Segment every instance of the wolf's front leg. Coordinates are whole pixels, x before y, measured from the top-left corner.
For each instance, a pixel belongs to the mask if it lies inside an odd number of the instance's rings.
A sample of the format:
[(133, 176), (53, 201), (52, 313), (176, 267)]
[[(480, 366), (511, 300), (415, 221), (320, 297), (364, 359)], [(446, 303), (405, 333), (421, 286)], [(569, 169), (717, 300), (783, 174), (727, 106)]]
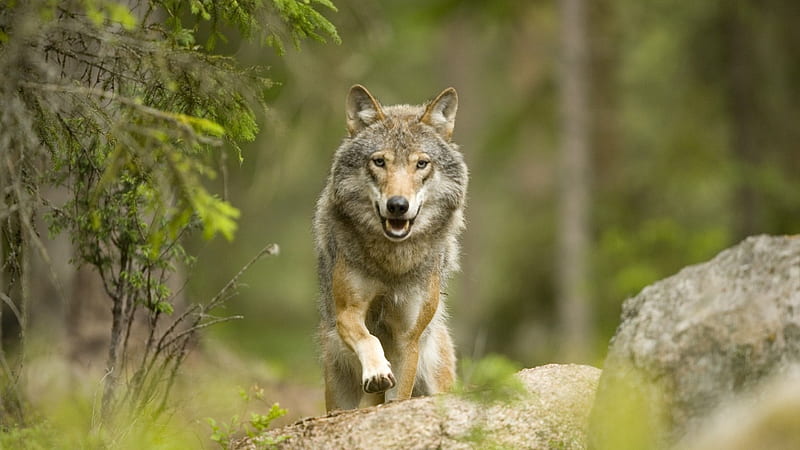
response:
[(374, 393), (383, 392), (394, 387), (396, 383), (395, 377), (378, 338), (370, 334), (365, 324), (366, 316), (371, 302), (375, 296), (375, 291), (363, 280), (347, 268), (346, 264), (338, 259), (334, 269), (332, 289), (336, 313), (336, 328), (341, 339), (357, 356), (362, 368), (362, 389), (367, 393)]

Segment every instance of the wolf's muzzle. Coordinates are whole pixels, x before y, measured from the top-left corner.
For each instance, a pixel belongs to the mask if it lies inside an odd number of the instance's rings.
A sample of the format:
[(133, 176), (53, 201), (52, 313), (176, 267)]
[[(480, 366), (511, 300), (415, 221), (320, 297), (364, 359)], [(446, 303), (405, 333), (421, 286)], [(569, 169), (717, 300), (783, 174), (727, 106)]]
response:
[(400, 196), (391, 196), (387, 201), (386, 207), (388, 212), (393, 216), (397, 217), (401, 216), (407, 212), (409, 208), (409, 204), (408, 200), (404, 197)]
[(385, 236), (391, 240), (399, 242), (408, 237), (417, 215), (419, 211), (412, 218), (408, 219), (401, 217), (407, 213), (410, 206), (408, 200), (400, 196), (394, 196), (389, 198), (386, 205), (387, 212), (394, 217), (384, 217), (381, 213), (381, 209), (379, 204), (375, 201), (375, 206), (376, 212), (380, 220)]

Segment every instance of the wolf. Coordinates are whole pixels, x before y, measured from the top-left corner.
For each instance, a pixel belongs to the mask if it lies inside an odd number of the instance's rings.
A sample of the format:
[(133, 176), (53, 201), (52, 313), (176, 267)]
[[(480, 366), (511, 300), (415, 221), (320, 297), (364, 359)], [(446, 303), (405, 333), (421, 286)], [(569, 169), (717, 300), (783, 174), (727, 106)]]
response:
[(348, 134), (335, 153), (327, 182), (318, 200), (313, 224), (320, 286), (320, 320), (319, 333), (325, 382), (326, 410), (351, 409), (447, 391), (455, 382), (455, 351), (448, 328), (443, 293), (447, 280), (458, 267), (459, 248), (458, 237), (465, 227), (464, 214), (468, 181), (468, 170), (458, 146), (451, 141), (458, 102), (456, 90), (450, 87), (423, 105), (382, 106), (362, 85), (354, 85), (346, 97), (346, 121)]

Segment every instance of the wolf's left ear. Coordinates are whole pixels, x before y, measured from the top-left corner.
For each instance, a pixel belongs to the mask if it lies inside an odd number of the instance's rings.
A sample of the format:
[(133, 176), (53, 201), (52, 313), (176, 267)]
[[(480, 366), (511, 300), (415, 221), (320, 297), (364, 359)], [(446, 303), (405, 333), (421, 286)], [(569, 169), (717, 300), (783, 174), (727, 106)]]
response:
[(458, 105), (458, 97), (455, 89), (451, 87), (446, 89), (441, 93), (432, 101), (428, 105), (425, 112), (421, 118), (420, 121), (433, 127), (444, 139), (449, 141), (452, 135), (454, 127), (454, 122)]
[(347, 126), (351, 137), (356, 135), (360, 131), (373, 123), (384, 119), (385, 117), (380, 104), (369, 92), (363, 85), (355, 85), (351, 87), (346, 100), (346, 106)]

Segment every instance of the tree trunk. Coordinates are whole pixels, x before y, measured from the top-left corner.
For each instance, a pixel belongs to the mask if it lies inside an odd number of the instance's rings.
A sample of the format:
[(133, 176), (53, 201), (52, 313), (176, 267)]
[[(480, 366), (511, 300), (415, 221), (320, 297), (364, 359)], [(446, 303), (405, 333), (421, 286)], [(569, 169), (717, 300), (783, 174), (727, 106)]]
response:
[(753, 46), (753, 29), (748, 23), (747, 6), (746, 1), (734, 1), (724, 5), (724, 38), (726, 42), (728, 83), (727, 102), (730, 124), (731, 149), (738, 168), (734, 201), (735, 218), (734, 227), (735, 239), (741, 239), (759, 232), (760, 218), (760, 211), (758, 195), (753, 179), (753, 173), (761, 159), (757, 132), (758, 126), (757, 121), (760, 114), (756, 94), (757, 70), (756, 52)]
[(107, 419), (112, 412), (112, 404), (115, 394), (117, 383), (121, 369), (120, 352), (122, 334), (124, 327), (122, 313), (122, 298), (112, 298), (112, 322), (111, 337), (109, 345), (109, 350), (107, 358), (106, 371), (104, 386), (104, 390), (102, 398), (101, 415), (103, 419)]
[(561, 32), (562, 58), (560, 67), (561, 127), (561, 137), (559, 185), (559, 216), (557, 258), (557, 299), (562, 340), (562, 356), (569, 360), (582, 359), (588, 356), (591, 333), (590, 322), (590, 308), (588, 295), (589, 217), (588, 205), (589, 173), (589, 127), (588, 76), (585, 5), (583, 0), (561, 0), (559, 4), (561, 19)]

